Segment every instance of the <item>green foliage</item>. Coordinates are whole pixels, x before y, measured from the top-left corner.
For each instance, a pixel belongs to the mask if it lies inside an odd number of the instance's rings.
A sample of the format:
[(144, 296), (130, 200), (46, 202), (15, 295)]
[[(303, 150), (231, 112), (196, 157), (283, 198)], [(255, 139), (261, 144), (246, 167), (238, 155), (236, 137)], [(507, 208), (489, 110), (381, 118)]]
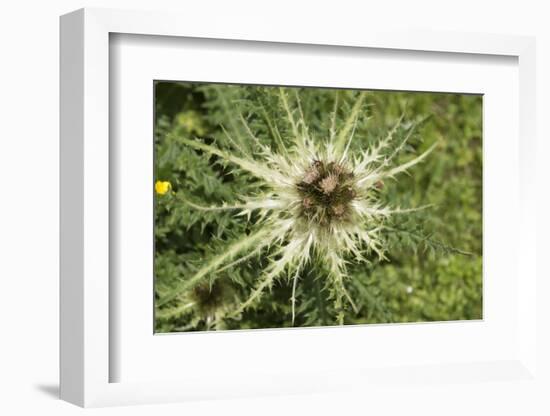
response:
[[(155, 269), (156, 331), (161, 332), (213, 329), (233, 329), (335, 325), (340, 314), (346, 324), (480, 319), (482, 315), (482, 97), (472, 95), (370, 91), (362, 104), (354, 108), (359, 93), (355, 91), (308, 88), (287, 88), (285, 95), (288, 101), (297, 104), (314, 137), (322, 140), (332, 128), (339, 132), (353, 110), (369, 114), (359, 119), (351, 151), (359, 152), (387, 135), (404, 113), (403, 121), (397, 124), (397, 135), (402, 138), (410, 133), (412, 124), (421, 123), (408, 142), (400, 161), (410, 160), (412, 153), (420, 154), (437, 141), (438, 147), (409, 174), (377, 184), (380, 200), (392, 206), (406, 208), (434, 204), (430, 208), (405, 216), (394, 216), (383, 225), (388, 259), (369, 258), (369, 263), (349, 264), (345, 285), (358, 310), (345, 305), (337, 310), (331, 301), (323, 264), (313, 259), (300, 274), (296, 288), (296, 318), (293, 325), (291, 301), (293, 282), (291, 278), (279, 280), (236, 319), (228, 317), (246, 299), (270, 260), (269, 254), (251, 251), (263, 235), (253, 227), (257, 219), (254, 213), (249, 220), (233, 211), (202, 211), (191, 209), (187, 202), (203, 205), (236, 204), (239, 196), (259, 194), (265, 191), (260, 183), (222, 158), (191, 147), (187, 143), (198, 138), (222, 150), (239, 149), (244, 153), (252, 151), (250, 135), (239, 118), (241, 113), (260, 142), (283, 153), (293, 134), (293, 126), (288, 122), (287, 109), (278, 96), (278, 88), (266, 87), (159, 82), (155, 86), (156, 111), (155, 136), (155, 180), (169, 181), (173, 187), (169, 193), (156, 195), (155, 224)], [(226, 261), (194, 281), (189, 278), (223, 252), (227, 254)], [(231, 249), (240, 245), (250, 245), (251, 255), (235, 264)], [(330, 117), (335, 107), (338, 111), (335, 118)]]

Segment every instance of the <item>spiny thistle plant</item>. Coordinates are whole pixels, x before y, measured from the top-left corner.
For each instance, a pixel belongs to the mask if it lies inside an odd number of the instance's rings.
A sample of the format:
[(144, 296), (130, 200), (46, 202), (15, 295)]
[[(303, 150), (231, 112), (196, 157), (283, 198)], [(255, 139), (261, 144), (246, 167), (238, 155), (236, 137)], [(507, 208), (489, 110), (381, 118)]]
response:
[[(267, 259), (262, 270), (257, 270), (257, 279), (247, 296), (231, 308), (223, 307), (216, 320), (237, 318), (248, 308), (258, 302), (263, 294), (271, 288), (277, 279), (290, 278), (292, 285), (290, 300), (293, 323), (296, 315), (296, 292), (301, 275), (315, 264), (323, 270), (327, 298), (333, 302), (339, 324), (344, 324), (344, 310), (348, 305), (357, 312), (353, 297), (347, 289), (349, 277), (347, 270), (349, 264), (369, 264), (374, 257), (383, 261), (389, 248), (385, 225), (392, 216), (406, 216), (428, 206), (405, 207), (386, 205), (379, 199), (380, 190), (391, 179), (410, 171), (434, 150), (436, 143), (422, 153), (399, 164), (395, 163), (415, 131), (415, 123), (404, 126), (403, 117), (399, 118), (386, 134), (366, 147), (354, 146), (358, 123), (366, 120), (365, 92), (358, 94), (352, 106), (348, 108), (342, 119), (338, 92), (334, 93), (333, 109), (327, 116), (331, 122), (325, 131), (312, 131), (305, 119), (299, 92), (278, 88), (275, 102), (284, 112), (288, 129), (282, 134), (278, 128), (279, 120), (274, 120), (264, 111), (262, 119), (275, 139), (267, 144), (254, 130), (244, 114), (236, 113), (230, 126), (221, 126), (223, 141), (200, 137), (180, 139), (181, 143), (207, 157), (215, 157), (214, 164), (229, 168), (228, 175), (247, 177), (248, 188), (236, 195), (233, 201), (215, 205), (197, 201), (181, 192), (176, 195), (176, 201), (192, 211), (206, 214), (230, 212), (233, 217), (246, 223), (248, 232), (221, 248), (218, 254), (208, 259), (190, 276), (186, 276), (172, 291), (160, 300), (160, 306), (179, 298), (189, 298), (189, 293), (205, 292), (207, 286), (215, 298), (217, 288), (213, 283), (225, 272), (257, 256)], [(167, 192), (170, 185), (160, 181), (156, 186)], [(396, 139), (397, 130), (405, 130), (404, 138)], [(210, 327), (215, 313), (207, 317)]]

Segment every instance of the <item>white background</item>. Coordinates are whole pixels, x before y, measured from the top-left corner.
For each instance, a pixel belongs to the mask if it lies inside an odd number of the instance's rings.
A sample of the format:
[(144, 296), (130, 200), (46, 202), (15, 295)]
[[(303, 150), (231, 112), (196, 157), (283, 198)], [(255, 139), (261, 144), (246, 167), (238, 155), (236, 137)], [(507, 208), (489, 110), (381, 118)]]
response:
[[(428, 1), (314, 1), (221, 1), (217, 2), (144, 0), (78, 1), (20, 1), (3, 4), (0, 10), (1, 73), (0, 108), (1, 122), (0, 176), (2, 183), (2, 201), (0, 212), (0, 312), (3, 338), (0, 343), (0, 413), (8, 415), (31, 414), (80, 414), (83, 410), (57, 400), (58, 346), (58, 15), (85, 6), (177, 10), (209, 24), (208, 15), (214, 13), (224, 15), (244, 14), (252, 19), (274, 19), (283, 25), (298, 25), (306, 30), (308, 20), (326, 21), (327, 30), (338, 30), (339, 25), (357, 25), (386, 24), (390, 27), (428, 27), (432, 29), (537, 35), (538, 77), (539, 191), (541, 195), (539, 206), (539, 247), (541, 260), (548, 251), (550, 175), (546, 155), (550, 155), (549, 128), (545, 119), (549, 115), (550, 33), (543, 1), (464, 1), (456, 2)], [(535, 399), (543, 393), (501, 383), (482, 397), (475, 387), (462, 384), (434, 386), (431, 390), (411, 388), (407, 391), (388, 389), (386, 394), (348, 394), (344, 392), (310, 396), (221, 401), (216, 402), (92, 410), (96, 415), (187, 414), (364, 414), (393, 414), (405, 404), (411, 414), (548, 414), (550, 404)], [(544, 336), (546, 351), (539, 351), (540, 364), (548, 366), (549, 330), (538, 334)], [(548, 281), (537, 289), (550, 294)], [(549, 306), (540, 304), (540, 313), (549, 314)], [(540, 266), (549, 277), (548, 266), (541, 261)]]

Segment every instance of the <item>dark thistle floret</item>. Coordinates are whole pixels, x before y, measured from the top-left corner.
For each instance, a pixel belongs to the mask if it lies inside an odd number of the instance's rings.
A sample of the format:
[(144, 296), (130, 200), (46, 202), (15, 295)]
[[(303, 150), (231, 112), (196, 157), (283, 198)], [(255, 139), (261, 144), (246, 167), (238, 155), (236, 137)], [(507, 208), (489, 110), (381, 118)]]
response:
[(338, 175), (333, 174), (329, 174), (329, 175), (323, 178), (319, 183), (319, 185), (322, 191), (325, 195), (331, 195), (336, 189), (339, 184), (339, 179)]
[(310, 221), (315, 222), (321, 225), (327, 225), (334, 221), (344, 221), (349, 220), (351, 210), (350, 204), (356, 196), (354, 177), (353, 173), (344, 165), (334, 162), (325, 162), (317, 160), (310, 165), (306, 170), (301, 180), (297, 185), (297, 189), (302, 201), (301, 213)]
[(305, 184), (311, 184), (318, 180), (320, 175), (320, 173), (317, 165), (314, 163), (306, 172), (302, 180)]

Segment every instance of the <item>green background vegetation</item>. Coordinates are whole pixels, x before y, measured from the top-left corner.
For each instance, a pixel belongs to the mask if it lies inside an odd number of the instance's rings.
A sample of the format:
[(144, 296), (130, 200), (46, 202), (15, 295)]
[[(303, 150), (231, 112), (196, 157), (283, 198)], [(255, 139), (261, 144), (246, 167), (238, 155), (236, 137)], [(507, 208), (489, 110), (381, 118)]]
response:
[[(418, 154), (437, 141), (438, 147), (424, 162), (412, 168), (409, 174), (383, 184), (381, 199), (393, 206), (412, 207), (428, 204), (435, 206), (391, 226), (396, 232), (388, 234), (388, 260), (380, 262), (374, 259), (370, 264), (350, 264), (349, 291), (360, 309), (358, 314), (349, 308), (345, 316), (345, 324), (433, 321), (480, 319), (482, 315), (482, 97), (474, 95), (372, 91), (367, 95), (365, 110), (369, 118), (359, 125), (354, 143), (363, 149), (385, 135), (401, 114), (405, 114), (402, 130), (415, 121), (422, 121), (408, 151)], [(236, 128), (239, 112), (246, 116), (255, 133), (267, 143), (272, 139), (272, 128), (266, 120), (277, 123), (282, 116), (275, 99), (274, 88), (266, 87), (157, 82), (155, 86), (155, 180), (170, 181), (173, 192), (155, 196), (155, 266), (156, 330), (160, 332), (213, 329), (292, 327), (290, 298), (292, 282), (284, 277), (238, 320), (218, 319), (215, 327), (211, 327), (210, 318), (220, 317), (246, 299), (267, 260), (260, 256), (223, 271), (216, 276), (206, 276), (204, 284), (168, 301), (175, 287), (196, 271), (205, 260), (224, 249), (226, 243), (250, 232), (252, 225), (234, 212), (197, 212), (182, 203), (180, 196), (207, 205), (236, 201), (239, 196), (247, 195), (248, 183), (246, 177), (232, 173), (231, 167), (186, 146), (181, 140), (199, 137), (219, 145), (223, 137), (220, 126)], [(321, 266), (313, 265), (300, 278), (297, 295), (295, 326), (335, 325), (335, 315), (323, 284)], [(298, 91), (309, 127), (319, 137), (326, 133), (336, 90), (307, 88)], [(356, 91), (339, 91), (343, 99), (342, 118), (353, 103)], [(411, 159), (409, 153), (402, 156), (402, 160)], [(284, 135), (286, 127), (277, 126)]]

